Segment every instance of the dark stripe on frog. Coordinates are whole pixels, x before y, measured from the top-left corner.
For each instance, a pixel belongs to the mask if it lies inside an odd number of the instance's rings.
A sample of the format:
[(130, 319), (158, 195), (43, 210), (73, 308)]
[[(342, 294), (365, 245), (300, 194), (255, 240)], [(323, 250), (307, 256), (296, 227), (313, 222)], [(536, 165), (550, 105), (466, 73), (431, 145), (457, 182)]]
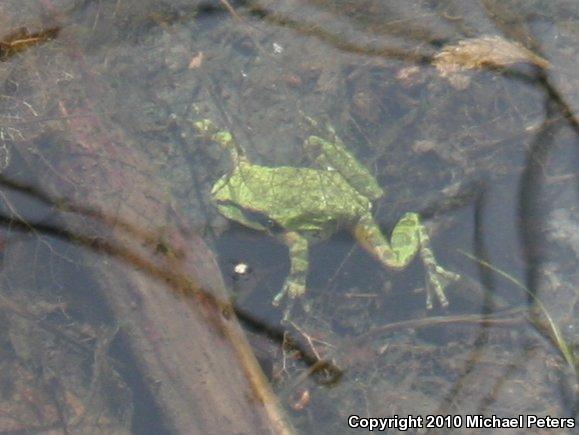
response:
[(283, 227), (266, 215), (264, 213), (242, 207), (230, 200), (218, 200), (215, 202), (219, 205), (223, 205), (236, 208), (249, 220), (257, 223), (264, 227), (267, 231), (273, 234), (279, 234), (284, 232)]

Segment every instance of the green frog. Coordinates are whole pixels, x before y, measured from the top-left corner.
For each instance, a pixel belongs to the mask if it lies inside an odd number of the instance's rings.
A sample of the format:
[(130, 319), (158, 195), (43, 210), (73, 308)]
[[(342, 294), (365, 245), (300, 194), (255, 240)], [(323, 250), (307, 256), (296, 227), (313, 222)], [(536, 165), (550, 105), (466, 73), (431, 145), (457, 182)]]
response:
[(273, 305), (277, 307), (286, 296), (288, 300), (283, 317), (284, 321), (289, 320), (295, 301), (300, 300), (305, 310), (309, 310), (309, 305), (304, 298), (308, 268), (308, 248), (310, 243), (325, 239), (341, 229), (349, 229), (359, 243), (385, 266), (394, 269), (405, 269), (418, 254), (425, 268), (427, 276), (426, 307), (432, 309), (434, 295), (444, 308), (449, 304), (444, 290), (449, 283), (458, 280), (460, 276), (441, 267), (436, 260), (430, 245), (428, 234), (417, 213), (408, 212), (396, 223), (388, 242), (372, 215), (372, 202), (382, 196), (384, 192), (370, 172), (352, 155), (331, 127), (327, 127), (328, 140), (314, 134), (303, 142), (306, 152), (319, 168), (281, 166), (269, 167), (251, 163), (243, 150), (234, 140), (230, 132), (218, 130), (210, 120), (205, 119), (194, 123), (196, 130), (230, 152), (234, 171), (223, 176), (214, 184), (211, 193), (214, 204), (222, 215), (245, 226), (271, 234), (282, 240), (289, 249), (290, 270), (281, 290), (273, 299)]

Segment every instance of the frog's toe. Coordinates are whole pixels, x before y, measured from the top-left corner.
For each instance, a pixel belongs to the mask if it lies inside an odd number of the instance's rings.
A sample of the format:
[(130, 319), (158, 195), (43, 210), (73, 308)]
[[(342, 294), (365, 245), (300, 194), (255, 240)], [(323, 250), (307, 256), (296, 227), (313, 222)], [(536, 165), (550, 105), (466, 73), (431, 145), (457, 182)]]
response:
[(276, 294), (272, 301), (272, 305), (275, 307), (279, 307), (280, 304), (286, 293), (285, 289), (281, 289), (283, 290)]
[(296, 300), (299, 299), (305, 312), (310, 311), (310, 305), (303, 296), (306, 290), (305, 284), (288, 279), (287, 279), (279, 293), (274, 298), (272, 302), (274, 306), (278, 307), (285, 296), (287, 296), (288, 301), (284, 309), (283, 318), (283, 322), (288, 322), (295, 305)]
[(440, 283), (438, 279), (437, 279), (431, 275), (425, 280), (426, 290), (426, 310), (432, 310), (434, 305), (433, 301), (435, 297), (440, 301), (440, 305), (444, 307), (448, 305), (448, 301), (444, 293), (444, 289)]
[(291, 319), (292, 313), (295, 309), (294, 308), (296, 304), (296, 300), (300, 299), (302, 310), (306, 313), (311, 312), (311, 306), (310, 302), (305, 299), (307, 298), (299, 297), (293, 298), (289, 297), (283, 313), (283, 320), (282, 318), (283, 323), (288, 323)]
[(287, 295), (290, 300), (292, 301), (299, 297), (301, 298), (306, 291), (306, 287), (304, 283), (294, 281), (287, 278), (281, 290), (274, 298), (272, 302), (274, 306), (278, 307), (285, 296)]
[(453, 272), (448, 271), (440, 266), (436, 265), (428, 269), (427, 290), (427, 298), (426, 303), (427, 309), (432, 309), (433, 305), (433, 297), (435, 296), (439, 301), (441, 306), (445, 308), (450, 304), (445, 294), (445, 288), (451, 283), (460, 279), (460, 275)]
[(283, 323), (288, 323), (290, 320), (292, 311), (295, 304), (295, 299), (290, 298), (284, 310), (282, 320)]

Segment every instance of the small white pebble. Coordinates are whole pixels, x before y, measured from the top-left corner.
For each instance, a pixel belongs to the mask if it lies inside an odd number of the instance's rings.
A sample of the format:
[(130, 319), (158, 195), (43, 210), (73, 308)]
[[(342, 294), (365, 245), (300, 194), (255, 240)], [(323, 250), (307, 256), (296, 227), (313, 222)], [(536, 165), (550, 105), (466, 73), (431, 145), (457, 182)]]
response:
[(249, 272), (250, 268), (248, 264), (244, 263), (239, 263), (234, 266), (234, 272), (238, 275), (245, 275)]

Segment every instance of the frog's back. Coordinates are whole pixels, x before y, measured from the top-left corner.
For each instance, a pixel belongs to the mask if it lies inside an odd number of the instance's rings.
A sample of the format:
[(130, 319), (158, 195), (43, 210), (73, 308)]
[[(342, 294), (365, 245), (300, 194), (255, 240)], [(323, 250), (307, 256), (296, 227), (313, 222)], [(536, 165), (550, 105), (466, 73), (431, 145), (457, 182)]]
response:
[(240, 207), (267, 217), (284, 229), (305, 232), (320, 232), (329, 234), (341, 226), (351, 224), (370, 209), (370, 200), (355, 190), (337, 171), (327, 171), (308, 168), (280, 167), (266, 167), (254, 165), (242, 165), (229, 176), (222, 178), (214, 190), (214, 196), (217, 201), (227, 199), (234, 202)]

